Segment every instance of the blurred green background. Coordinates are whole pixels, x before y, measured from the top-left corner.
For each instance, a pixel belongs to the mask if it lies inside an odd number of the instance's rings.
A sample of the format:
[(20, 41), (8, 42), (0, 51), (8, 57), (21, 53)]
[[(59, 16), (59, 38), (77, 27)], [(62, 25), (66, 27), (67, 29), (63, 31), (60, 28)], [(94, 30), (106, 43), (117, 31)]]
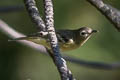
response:
[[(94, 35), (89, 39), (85, 45), (78, 49), (73, 51), (67, 52), (65, 54), (79, 58), (86, 61), (94, 61), (103, 62), (107, 63), (120, 62), (120, 49), (119, 51), (120, 45), (120, 34), (106, 18), (98, 11), (85, 0), (57, 0), (59, 1), (54, 0), (55, 20), (55, 25), (57, 29), (75, 29), (83, 26), (87, 26), (98, 30), (100, 32)], [(9, 37), (4, 34), (4, 33), (0, 32), (0, 74), (1, 78), (0, 80), (60, 80), (60, 78), (56, 68), (52, 61), (50, 57), (39, 53), (39, 52), (15, 42), (8, 42)], [(68, 66), (77, 80), (120, 80), (120, 70), (102, 70), (90, 68), (78, 65), (68, 62)], [(20, 32), (25, 34), (29, 34), (33, 33), (37, 31), (35, 26), (32, 22), (27, 13), (25, 9), (23, 11), (17, 12), (0, 13), (0, 19), (2, 19), (16, 30)], [(24, 5), (22, 0), (0, 0), (0, 6), (20, 5)], [(103, 0), (106, 2), (119, 9), (120, 9), (120, 0)], [(41, 14), (43, 18), (43, 5), (42, 0), (36, 0)]]

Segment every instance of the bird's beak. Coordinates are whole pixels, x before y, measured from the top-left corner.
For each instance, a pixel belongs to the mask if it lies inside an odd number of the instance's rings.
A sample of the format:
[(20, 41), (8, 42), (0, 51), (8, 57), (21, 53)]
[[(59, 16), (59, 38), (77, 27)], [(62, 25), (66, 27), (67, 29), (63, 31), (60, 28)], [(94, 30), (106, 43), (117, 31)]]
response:
[(92, 30), (92, 33), (96, 33), (100, 31), (97, 30)]

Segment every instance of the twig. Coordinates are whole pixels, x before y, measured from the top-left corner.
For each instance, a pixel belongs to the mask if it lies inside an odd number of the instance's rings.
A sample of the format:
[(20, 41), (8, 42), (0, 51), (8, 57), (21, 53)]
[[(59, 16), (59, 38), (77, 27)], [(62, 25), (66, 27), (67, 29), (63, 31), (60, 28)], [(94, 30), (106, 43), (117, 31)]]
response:
[(39, 31), (46, 31), (44, 22), (40, 16), (38, 9), (36, 6), (36, 4), (34, 0), (24, 0), (25, 5), (27, 10), (29, 14), (32, 19), (32, 21), (36, 24)]
[(48, 38), (49, 38), (52, 50), (52, 52), (48, 51), (52, 58), (60, 74), (61, 78), (61, 80), (73, 80), (74, 79), (71, 72), (67, 67), (66, 62), (62, 57), (60, 53), (59, 46), (58, 47), (58, 42), (55, 31), (54, 26), (54, 16), (52, 15), (54, 15), (53, 11), (53, 7), (52, 0), (43, 0), (44, 2), (45, 13), (45, 17), (46, 31), (48, 31)]
[(115, 28), (119, 31), (120, 31), (120, 11), (115, 8), (113, 8), (113, 7), (109, 5), (104, 3), (103, 0), (86, 0), (90, 3), (95, 7), (105, 16), (106, 16), (107, 19), (113, 24), (114, 24)]
[[(73, 76), (70, 70), (67, 70), (67, 73), (68, 74), (67, 77), (68, 77), (67, 80), (77, 80), (73, 78)], [(56, 63), (53, 53), (51, 52), (51, 50), (49, 50), (47, 47), (46, 49), (49, 54), (52, 58), (55, 64)], [(64, 62), (63, 63), (64, 63), (64, 65), (66, 65), (66, 61), (65, 61), (66, 60), (65, 57), (62, 58), (60, 59), (63, 59)], [(63, 74), (64, 77), (64, 74), (63, 73), (60, 73), (61, 76), (62, 77), (62, 74)], [(66, 80), (66, 79), (61, 78), (62, 80)], [(65, 59), (65, 60), (64, 59)], [(59, 66), (58, 67), (59, 67)]]
[[(89, 68), (90, 66), (90, 68), (99, 69), (110, 70), (119, 69), (120, 67), (120, 63), (119, 62), (117, 63), (108, 64), (104, 63), (94, 62), (89, 61), (85, 61), (75, 58), (68, 56), (64, 56), (63, 58), (68, 61), (79, 65), (82, 66), (84, 66)], [(12, 38), (16, 38), (26, 36), (16, 31), (12, 28), (6, 24), (6, 23), (1, 20), (0, 21), (0, 31), (1, 31), (9, 37)], [(16, 41), (22, 44), (32, 48), (39, 51), (40, 53), (47, 54), (47, 52), (44, 46), (33, 43), (29, 41), (23, 40), (19, 41)]]

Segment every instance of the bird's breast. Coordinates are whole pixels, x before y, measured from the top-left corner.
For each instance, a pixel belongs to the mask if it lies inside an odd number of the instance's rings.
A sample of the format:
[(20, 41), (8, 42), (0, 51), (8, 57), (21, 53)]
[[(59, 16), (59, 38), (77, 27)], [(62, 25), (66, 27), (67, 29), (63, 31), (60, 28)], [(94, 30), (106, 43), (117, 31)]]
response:
[(59, 44), (61, 52), (62, 51), (68, 51), (73, 50), (79, 47), (79, 45), (73, 44)]

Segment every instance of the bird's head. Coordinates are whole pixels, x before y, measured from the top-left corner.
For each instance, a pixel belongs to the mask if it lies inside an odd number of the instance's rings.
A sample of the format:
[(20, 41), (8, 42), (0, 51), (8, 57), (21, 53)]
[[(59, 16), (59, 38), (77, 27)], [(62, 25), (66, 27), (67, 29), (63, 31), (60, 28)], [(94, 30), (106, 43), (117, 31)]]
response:
[(79, 39), (79, 43), (82, 45), (83, 44), (89, 39), (92, 34), (98, 32), (97, 30), (93, 30), (92, 28), (86, 27), (82, 27), (78, 29), (77, 32), (77, 39)]
[(88, 27), (83, 27), (79, 29), (79, 36), (83, 38), (86, 38), (90, 36), (94, 33), (99, 32), (96, 30), (94, 30)]

